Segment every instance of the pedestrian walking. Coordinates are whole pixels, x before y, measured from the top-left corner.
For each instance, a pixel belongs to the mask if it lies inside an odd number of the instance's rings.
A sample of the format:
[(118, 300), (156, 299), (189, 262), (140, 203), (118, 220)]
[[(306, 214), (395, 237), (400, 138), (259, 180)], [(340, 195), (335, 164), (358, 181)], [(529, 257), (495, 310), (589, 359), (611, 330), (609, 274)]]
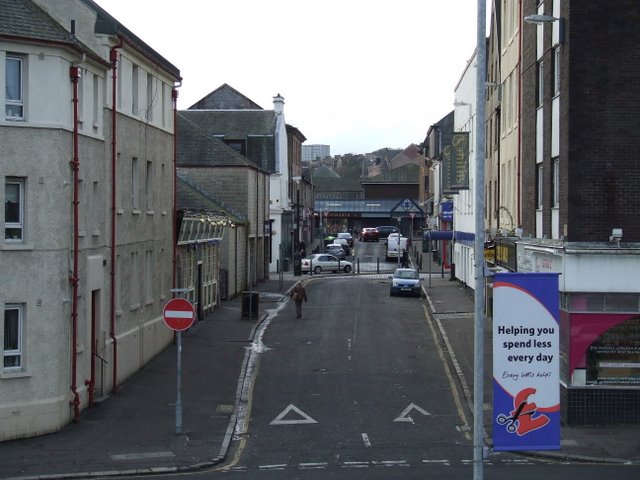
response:
[(409, 268), (409, 262), (408, 253), (406, 249), (403, 249), (401, 259), (401, 264), (402, 268)]
[(303, 285), (302, 282), (298, 281), (291, 291), (289, 296), (294, 300), (296, 307), (296, 318), (301, 318), (302, 314), (302, 301), (307, 302), (307, 297), (306, 290)]

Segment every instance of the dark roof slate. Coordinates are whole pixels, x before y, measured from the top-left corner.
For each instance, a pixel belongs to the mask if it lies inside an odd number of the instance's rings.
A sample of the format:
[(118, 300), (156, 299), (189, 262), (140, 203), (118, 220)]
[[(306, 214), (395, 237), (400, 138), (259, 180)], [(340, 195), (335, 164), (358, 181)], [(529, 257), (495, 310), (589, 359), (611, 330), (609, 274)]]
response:
[[(99, 58), (97, 53), (92, 50), (77, 39), (65, 28), (38, 6), (29, 0), (0, 0), (0, 37), (4, 36), (29, 41), (45, 41), (66, 44), (74, 48), (79, 48), (96, 58)], [(102, 34), (118, 35), (127, 39), (130, 46), (144, 55), (177, 79), (181, 79), (179, 69), (173, 65), (120, 23), (92, 0), (81, 0), (95, 11), (97, 15), (95, 33)]]
[(322, 177), (327, 178), (335, 179), (336, 178), (341, 178), (340, 175), (325, 165), (322, 165), (312, 173), (315, 180)]
[(220, 201), (213, 198), (199, 188), (189, 177), (188, 173), (177, 173), (176, 193), (178, 209), (200, 212), (223, 216), (231, 218), (234, 222), (246, 221), (246, 218), (234, 211), (230, 207), (226, 206)]
[(202, 118), (193, 119), (190, 111), (180, 111), (177, 115), (177, 164), (182, 167), (221, 166), (248, 166), (259, 169), (260, 167), (213, 135), (206, 125), (199, 124), (196, 120), (202, 120)]
[(161, 67), (168, 73), (177, 79), (181, 79), (180, 70), (151, 47), (139, 37), (123, 25), (93, 0), (81, 0), (97, 12), (97, 16), (95, 30), (96, 34), (118, 35), (126, 40), (129, 46), (136, 50), (144, 56)]
[(244, 95), (232, 87), (225, 83), (201, 99), (188, 109), (213, 110), (242, 110), (246, 109), (251, 110), (264, 110), (260, 106)]
[(398, 183), (411, 184), (419, 182), (420, 168), (418, 165), (412, 164), (407, 164), (379, 175), (362, 180), (362, 184), (381, 183)]
[(29, 0), (0, 0), (0, 35), (32, 40), (42, 40), (65, 43), (73, 45), (71, 34), (39, 7)]
[(362, 187), (358, 179), (336, 177), (318, 177), (314, 175), (313, 182), (316, 191), (321, 192), (336, 192), (340, 191), (345, 192), (349, 191), (354, 192), (358, 192), (362, 191)]
[(209, 135), (214, 135), (223, 136), (228, 139), (245, 139), (250, 136), (274, 136), (276, 127), (276, 117), (273, 111), (263, 110), (259, 111), (251, 110), (225, 111), (212, 110), (187, 110), (180, 111), (180, 115), (191, 120), (202, 128)]

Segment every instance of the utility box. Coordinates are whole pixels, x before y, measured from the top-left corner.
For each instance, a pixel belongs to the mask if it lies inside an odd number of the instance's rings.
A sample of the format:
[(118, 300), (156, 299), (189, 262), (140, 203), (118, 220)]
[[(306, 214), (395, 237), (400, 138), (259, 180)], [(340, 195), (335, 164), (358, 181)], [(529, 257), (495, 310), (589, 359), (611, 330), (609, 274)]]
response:
[(259, 306), (259, 293), (253, 292), (244, 291), (242, 294), (242, 307), (241, 314), (242, 318), (258, 318)]

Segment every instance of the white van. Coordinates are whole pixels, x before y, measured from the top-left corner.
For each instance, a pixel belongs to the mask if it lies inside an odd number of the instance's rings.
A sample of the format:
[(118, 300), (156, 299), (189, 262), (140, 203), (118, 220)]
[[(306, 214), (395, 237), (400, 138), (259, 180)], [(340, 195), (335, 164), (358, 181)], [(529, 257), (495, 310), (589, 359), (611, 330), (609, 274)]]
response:
[(386, 255), (385, 257), (386, 261), (397, 260), (402, 254), (403, 250), (407, 249), (407, 238), (402, 236), (398, 233), (393, 233), (389, 235), (386, 244)]

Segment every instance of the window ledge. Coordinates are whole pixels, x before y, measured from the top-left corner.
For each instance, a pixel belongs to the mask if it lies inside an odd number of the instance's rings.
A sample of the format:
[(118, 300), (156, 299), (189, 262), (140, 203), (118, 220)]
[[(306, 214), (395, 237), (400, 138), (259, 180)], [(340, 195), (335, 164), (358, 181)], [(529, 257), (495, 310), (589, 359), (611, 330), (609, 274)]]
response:
[(6, 243), (0, 245), (0, 249), (2, 250), (13, 251), (30, 251), (34, 249), (34, 248), (33, 244), (13, 243), (8, 243), (4, 242)]
[(133, 209), (132, 212), (133, 215), (140, 215), (141, 213), (142, 212), (138, 209)]
[(149, 299), (145, 300), (145, 307), (150, 305), (154, 303), (153, 299)]
[(0, 379), (22, 378), (32, 377), (30, 372), (23, 370), (9, 371), (11, 370), (0, 371)]
[(155, 215), (155, 211), (152, 209), (148, 209), (146, 212), (147, 215)]
[(129, 306), (129, 310), (132, 311), (140, 309), (141, 306), (140, 303), (137, 303)]
[(124, 210), (122, 209), (117, 209), (117, 214), (120, 215), (124, 214)]

